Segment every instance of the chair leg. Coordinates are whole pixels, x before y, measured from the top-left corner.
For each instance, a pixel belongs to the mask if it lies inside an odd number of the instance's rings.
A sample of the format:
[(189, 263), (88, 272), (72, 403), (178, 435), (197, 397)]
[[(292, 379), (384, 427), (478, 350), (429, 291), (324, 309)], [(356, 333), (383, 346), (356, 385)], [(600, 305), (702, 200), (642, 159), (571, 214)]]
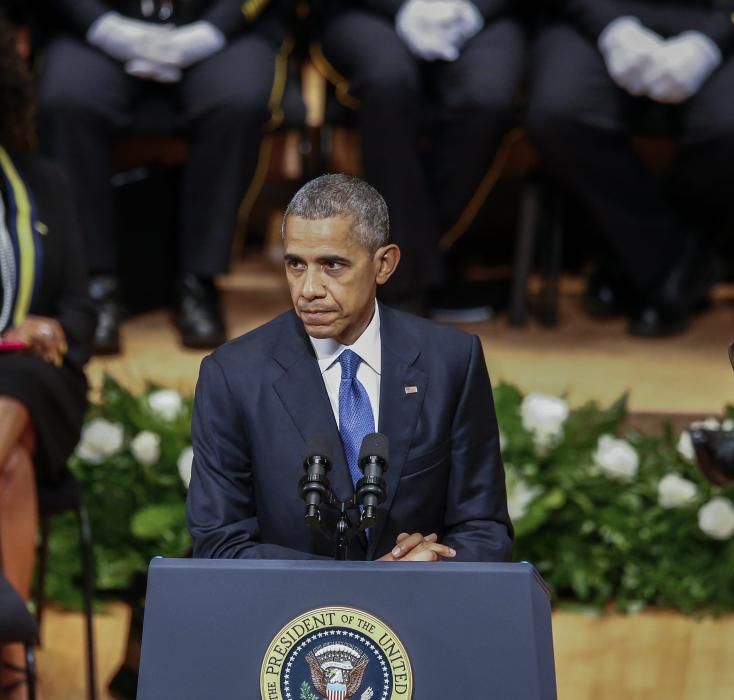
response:
[(89, 700), (97, 700), (96, 665), (93, 622), (94, 588), (94, 563), (91, 532), (87, 511), (81, 505), (77, 511), (80, 533), (80, 543), (83, 573), (83, 593), (86, 629), (87, 683), (88, 696)]
[(39, 636), (39, 645), (41, 644), (42, 630), (42, 620), (45, 603), (45, 587), (48, 559), (48, 546), (50, 531), (50, 517), (47, 515), (41, 515), (40, 520), (40, 541), (38, 555), (38, 568), (35, 588), (34, 601), (36, 618)]
[(527, 321), (527, 287), (533, 263), (537, 231), (540, 219), (540, 193), (539, 186), (535, 183), (531, 182), (526, 185), (522, 195), (522, 199), (517, 230), (517, 235), (514, 258), (509, 314), (509, 324), (516, 326), (524, 326)]
[(30, 644), (26, 644), (26, 660), (27, 682), (28, 696), (29, 700), (36, 700), (36, 672), (35, 657), (33, 645)]
[(321, 172), (320, 167), (321, 164), (320, 143), (321, 136), (318, 130), (312, 127), (306, 126), (301, 131), (301, 136), (299, 144), (299, 153), (301, 158), (302, 176), (302, 181), (305, 182), (314, 178)]
[(538, 312), (538, 319), (543, 326), (554, 327), (558, 325), (559, 291), (563, 260), (563, 208), (562, 201), (559, 195), (554, 193), (551, 203), (551, 224), (546, 255), (543, 284)]
[(330, 172), (333, 155), (333, 127), (326, 125), (321, 127), (319, 135), (319, 153), (318, 153), (320, 165), (320, 172)]

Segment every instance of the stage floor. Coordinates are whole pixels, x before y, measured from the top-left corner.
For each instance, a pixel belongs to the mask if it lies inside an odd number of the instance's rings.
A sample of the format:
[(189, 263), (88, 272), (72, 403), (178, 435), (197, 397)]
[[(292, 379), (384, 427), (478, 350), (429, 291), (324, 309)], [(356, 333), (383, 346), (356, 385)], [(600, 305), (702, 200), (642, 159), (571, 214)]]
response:
[[(493, 321), (461, 326), (481, 337), (493, 382), (510, 381), (525, 390), (564, 394), (574, 406), (592, 398), (609, 403), (628, 390), (631, 409), (639, 412), (701, 414), (719, 414), (726, 404), (734, 401), (734, 376), (727, 357), (727, 344), (734, 339), (734, 287), (718, 288), (712, 307), (697, 318), (688, 332), (672, 339), (652, 340), (637, 339), (626, 335), (624, 320), (594, 321), (581, 312), (579, 280), (564, 280), (559, 326), (549, 330), (533, 322), (521, 329), (509, 326), (504, 315)], [(158, 311), (134, 317), (123, 324), (124, 354), (113, 358), (94, 358), (89, 371), (96, 384), (107, 370), (130, 386), (140, 386), (147, 380), (189, 392), (194, 386), (203, 353), (181, 349), (168, 312)], [(290, 307), (282, 269), (262, 257), (253, 257), (238, 265), (236, 271), (222, 279), (225, 307), (231, 338), (254, 328)]]

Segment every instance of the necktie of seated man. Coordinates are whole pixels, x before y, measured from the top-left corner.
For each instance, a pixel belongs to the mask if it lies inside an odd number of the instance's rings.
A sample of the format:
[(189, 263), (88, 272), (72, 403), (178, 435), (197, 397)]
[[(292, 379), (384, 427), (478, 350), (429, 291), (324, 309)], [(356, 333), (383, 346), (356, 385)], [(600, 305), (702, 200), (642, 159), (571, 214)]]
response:
[(339, 390), (339, 430), (352, 482), (355, 487), (362, 475), (358, 463), (358, 458), (362, 441), (366, 435), (375, 431), (375, 423), (369, 397), (365, 388), (357, 378), (357, 370), (363, 358), (347, 348), (338, 358), (340, 363), (342, 372)]

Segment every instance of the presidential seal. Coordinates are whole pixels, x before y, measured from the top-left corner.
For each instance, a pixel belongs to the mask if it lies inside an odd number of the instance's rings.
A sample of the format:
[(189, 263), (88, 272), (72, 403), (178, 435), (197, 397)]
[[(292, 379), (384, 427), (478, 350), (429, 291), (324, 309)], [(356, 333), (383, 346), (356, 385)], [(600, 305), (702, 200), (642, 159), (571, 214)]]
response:
[(393, 631), (377, 618), (361, 610), (343, 607), (324, 607), (304, 613), (283, 627), (268, 648), (263, 660), (260, 678), (261, 696), (263, 700), (408, 700), (412, 697), (413, 682), (410, 662), (404, 647)]

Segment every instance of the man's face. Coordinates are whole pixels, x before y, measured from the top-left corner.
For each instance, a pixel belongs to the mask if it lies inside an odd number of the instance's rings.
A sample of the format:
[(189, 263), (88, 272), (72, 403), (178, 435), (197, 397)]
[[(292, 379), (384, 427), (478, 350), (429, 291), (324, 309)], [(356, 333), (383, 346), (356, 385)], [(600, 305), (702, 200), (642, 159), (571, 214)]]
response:
[(399, 259), (399, 251), (395, 245), (384, 246), (373, 253), (350, 236), (351, 217), (336, 217), (318, 220), (310, 220), (292, 216), (286, 221), (284, 258), (287, 278), (294, 307), (308, 334), (315, 338), (332, 338), (345, 345), (351, 345), (361, 334), (369, 323), (373, 314), (377, 285), (386, 282), (396, 267)]

